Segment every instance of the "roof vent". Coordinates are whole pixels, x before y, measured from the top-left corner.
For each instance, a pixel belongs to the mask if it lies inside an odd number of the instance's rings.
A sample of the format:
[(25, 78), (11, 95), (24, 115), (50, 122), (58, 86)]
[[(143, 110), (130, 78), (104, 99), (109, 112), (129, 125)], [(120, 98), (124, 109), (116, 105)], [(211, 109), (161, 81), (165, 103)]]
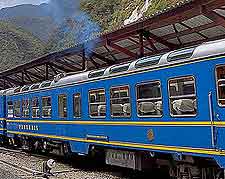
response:
[(66, 73), (63, 73), (59, 74), (55, 76), (53, 81), (56, 83), (61, 79), (64, 77), (68, 76), (67, 75)]

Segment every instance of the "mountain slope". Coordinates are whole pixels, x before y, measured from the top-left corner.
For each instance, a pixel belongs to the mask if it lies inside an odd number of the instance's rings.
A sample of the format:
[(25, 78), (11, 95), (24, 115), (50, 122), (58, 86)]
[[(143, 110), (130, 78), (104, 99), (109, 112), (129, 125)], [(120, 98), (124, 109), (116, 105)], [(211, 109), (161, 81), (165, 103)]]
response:
[[(46, 4), (40, 5), (22, 5), (11, 8), (7, 8), (0, 10), (0, 71), (10, 68), (18, 64), (25, 63), (42, 54), (65, 49), (81, 41), (76, 42), (75, 33), (72, 31), (64, 29), (78, 29), (83, 32), (79, 27), (80, 24), (82, 28), (85, 23), (73, 23), (67, 22), (68, 19), (59, 26), (54, 23), (55, 21), (54, 16), (49, 12), (50, 5)], [(141, 8), (144, 4), (144, 0), (132, 0), (134, 1), (126, 0), (81, 0), (81, 10), (90, 16), (92, 20), (101, 26), (102, 31), (110, 31), (123, 25), (124, 20), (128, 18), (137, 7)], [(145, 15), (145, 16), (149, 16), (168, 7), (173, 5), (182, 0), (152, 0), (152, 3)], [(56, 1), (63, 1), (61, 0), (53, 0)]]
[[(102, 26), (103, 30), (111, 30), (118, 27), (119, 26), (123, 25), (124, 20), (128, 18), (132, 13), (135, 9), (137, 6), (142, 7), (144, 4), (144, 0), (131, 0), (133, 1), (127, 0), (83, 0), (81, 3), (81, 8), (91, 16), (93, 20), (97, 22)], [(145, 16), (149, 16), (168, 7), (168, 6), (172, 6), (181, 1), (182, 0), (152, 0), (151, 5), (145, 15)]]
[(42, 54), (44, 50), (44, 46), (41, 41), (36, 38), (29, 33), (9, 23), (4, 22), (0, 21), (0, 55), (0, 71), (6, 70), (11, 68), (19, 64), (21, 64), (25, 63)]
[(31, 16), (36, 17), (43, 17), (50, 16), (47, 4), (36, 5), (28, 4), (22, 4), (24, 5), (19, 5), (17, 6), (4, 8), (0, 10), (0, 19), (5, 19), (17, 17), (21, 16), (23, 17), (27, 17)]
[(47, 42), (50, 35), (57, 27), (57, 25), (55, 24), (50, 11), (49, 8), (48, 4), (34, 5), (28, 4), (24, 4), (26, 5), (21, 5), (13, 7), (5, 8), (0, 10), (0, 20), (4, 20), (9, 22), (17, 26), (22, 28), (27, 31), (31, 33), (35, 36), (42, 40), (42, 41)]
[(18, 27), (20, 27), (27, 31), (31, 33), (36, 37), (43, 41), (43, 42), (47, 42), (49, 39), (49, 38), (53, 31), (54, 32), (57, 27), (57, 25), (56, 25), (51, 17), (28, 17), (20, 16), (12, 18), (5, 20), (17, 26)]

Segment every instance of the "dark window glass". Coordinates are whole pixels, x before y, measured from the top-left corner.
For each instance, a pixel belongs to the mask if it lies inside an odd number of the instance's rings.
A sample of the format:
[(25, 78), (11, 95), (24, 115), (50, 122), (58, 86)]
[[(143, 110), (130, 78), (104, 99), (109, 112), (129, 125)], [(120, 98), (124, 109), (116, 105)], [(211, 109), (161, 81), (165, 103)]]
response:
[(103, 89), (99, 89), (101, 90), (93, 90), (89, 91), (89, 106), (90, 116), (93, 117), (105, 117), (106, 115), (106, 105), (105, 90)]
[(191, 57), (195, 49), (196, 48), (192, 48), (188, 49), (185, 49), (173, 52), (168, 56), (168, 61), (173, 61), (186, 59)]
[(111, 113), (112, 117), (130, 117), (131, 113), (131, 106), (130, 99), (129, 86), (122, 86), (120, 87), (112, 87), (110, 91), (111, 95), (110, 93), (111, 109)]
[(81, 116), (81, 97), (80, 93), (76, 93), (78, 94), (74, 94), (73, 101), (74, 99), (74, 104), (73, 102), (74, 108), (73, 106), (74, 110), (74, 117), (76, 118), (80, 118)]
[(58, 107), (59, 117), (62, 118), (66, 118), (67, 116), (67, 96), (63, 94), (61, 95), (59, 95), (58, 98)]
[(124, 65), (116, 66), (111, 68), (110, 70), (110, 74), (116, 73), (123, 72), (127, 71), (129, 68), (130, 64), (126, 64)]
[(197, 113), (197, 101), (195, 85), (195, 81), (194, 77), (190, 76), (188, 77), (183, 77), (169, 80), (169, 88), (170, 106), (170, 110), (172, 115), (175, 116), (194, 115), (198, 114)]
[(145, 57), (137, 61), (135, 65), (135, 68), (141, 68), (151, 66), (156, 65), (158, 64), (161, 57), (162, 56), (156, 56), (154, 57)]
[(42, 117), (46, 118), (51, 117), (52, 111), (51, 101), (51, 97), (42, 97)]
[(22, 86), (21, 92), (23, 92), (28, 91), (30, 86), (24, 86), (23, 88)]
[(29, 106), (29, 99), (24, 99), (22, 102), (22, 117), (28, 118), (29, 116), (29, 111), (30, 113)]
[(158, 117), (162, 116), (163, 112), (162, 107), (162, 101), (161, 86), (159, 81), (154, 81), (156, 82), (151, 82), (137, 85), (137, 107), (138, 115), (142, 117), (148, 117), (146, 116), (154, 117)]
[(101, 70), (90, 72), (89, 77), (90, 78), (94, 78), (98, 77), (103, 76), (105, 69), (104, 69), (102, 70)]
[(32, 117), (35, 118), (39, 118), (40, 116), (40, 109), (39, 98), (38, 97), (34, 97), (33, 99), (32, 97)]
[(220, 66), (216, 68), (217, 82), (217, 91), (218, 101), (219, 105), (224, 106), (225, 104), (225, 66)]
[(8, 101), (7, 104), (7, 114), (8, 118), (12, 118), (13, 116), (13, 102), (12, 101)]
[(34, 90), (39, 88), (40, 84), (35, 84), (31, 86), (30, 89), (30, 90)]
[(51, 81), (49, 82), (43, 82), (40, 87), (41, 88), (45, 88), (50, 86), (51, 85)]
[(21, 89), (21, 87), (17, 87), (16, 89), (15, 87), (14, 93), (19, 93)]
[(17, 117), (21, 117), (21, 110), (20, 106), (21, 104), (20, 100), (16, 100), (18, 101), (14, 101), (14, 116)]

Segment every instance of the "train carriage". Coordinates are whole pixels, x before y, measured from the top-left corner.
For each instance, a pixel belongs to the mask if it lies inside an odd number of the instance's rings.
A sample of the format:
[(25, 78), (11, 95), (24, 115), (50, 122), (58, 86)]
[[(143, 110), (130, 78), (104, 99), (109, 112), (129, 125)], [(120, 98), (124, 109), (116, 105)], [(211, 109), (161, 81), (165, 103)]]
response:
[(0, 137), (1, 135), (0, 139), (2, 144), (5, 139), (6, 133), (6, 117), (5, 119), (6, 115), (5, 117), (6, 111), (6, 100), (5, 91), (3, 90), (4, 91), (0, 91)]
[(141, 169), (150, 166), (168, 165), (172, 171), (174, 167), (171, 163), (176, 162), (180, 176), (181, 173), (199, 177), (200, 173), (209, 171), (204, 169), (211, 167), (214, 173), (217, 165), (221, 168), (225, 169), (225, 94), (225, 40), (221, 40), (202, 44), (196, 47), (187, 48), (152, 57), (145, 57), (130, 63), (114, 66), (104, 69), (76, 74), (60, 74), (52, 81), (6, 90), (2, 98), (6, 98), (5, 104), (0, 104), (2, 108), (6, 104), (6, 110), (2, 118), (6, 117), (7, 125), (7, 137), (16, 144), (32, 150), (37, 149), (49, 151), (53, 148), (58, 148), (64, 153), (71, 152), (86, 155), (93, 151), (99, 151), (104, 152), (107, 164), (116, 165), (136, 169)]

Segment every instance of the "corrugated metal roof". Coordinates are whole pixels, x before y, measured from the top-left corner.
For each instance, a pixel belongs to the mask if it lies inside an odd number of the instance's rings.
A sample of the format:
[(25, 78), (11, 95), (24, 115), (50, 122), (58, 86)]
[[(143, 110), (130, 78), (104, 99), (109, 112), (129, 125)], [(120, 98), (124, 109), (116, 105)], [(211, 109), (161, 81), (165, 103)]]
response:
[(199, 44), (203, 42), (224, 38), (225, 38), (225, 1), (219, 0), (202, 1), (196, 0), (184, 0), (159, 12), (143, 18), (138, 21), (127, 26), (121, 26), (109, 32), (104, 32), (93, 37), (90, 41), (98, 39), (96, 47), (87, 59), (84, 53), (84, 48), (83, 44), (78, 44), (75, 46), (60, 52), (56, 52), (43, 56), (28, 63), (20, 65), (10, 70), (5, 71), (0, 74), (0, 85), (3, 88), (26, 84), (30, 84), (51, 78), (60, 73), (65, 72), (82, 71), (86, 67), (89, 69), (97, 69), (116, 64), (131, 61), (143, 56), (148, 56), (167, 52), (176, 49)]

